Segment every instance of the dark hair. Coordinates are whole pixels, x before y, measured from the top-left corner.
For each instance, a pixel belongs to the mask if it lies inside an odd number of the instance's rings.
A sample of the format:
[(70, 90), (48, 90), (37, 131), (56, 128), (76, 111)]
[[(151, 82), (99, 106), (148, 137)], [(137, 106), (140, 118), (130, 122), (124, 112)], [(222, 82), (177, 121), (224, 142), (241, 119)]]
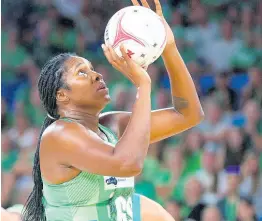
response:
[(44, 66), (42, 70), (38, 81), (38, 85), (39, 95), (43, 106), (47, 112), (48, 115), (45, 119), (41, 129), (39, 137), (36, 151), (34, 159), (33, 174), (32, 172), (33, 177), (34, 185), (33, 189), (27, 201), (24, 209), (22, 213), (22, 217), (23, 221), (44, 221), (46, 220), (43, 202), (42, 203), (43, 193), (43, 184), (41, 175), (40, 164), (40, 160), (39, 153), (40, 147), (41, 137), (45, 129), (50, 125), (57, 119), (59, 119), (58, 109), (56, 102), (56, 94), (59, 88), (64, 88), (69, 89), (67, 85), (64, 82), (62, 77), (65, 70), (64, 63), (73, 55), (68, 53), (64, 53), (56, 56), (49, 60)]

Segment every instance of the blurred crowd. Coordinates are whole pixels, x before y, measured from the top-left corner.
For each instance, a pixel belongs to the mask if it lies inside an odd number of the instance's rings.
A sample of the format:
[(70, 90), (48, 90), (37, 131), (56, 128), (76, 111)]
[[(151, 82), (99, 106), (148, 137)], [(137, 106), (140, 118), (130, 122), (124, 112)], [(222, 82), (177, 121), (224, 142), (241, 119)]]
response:
[[(143, 170), (136, 183), (136, 191), (158, 202), (172, 214), (176, 221), (185, 220), (215, 220), (241, 221), (262, 219), (262, 61), (262, 0), (161, 0), (164, 13), (175, 35), (177, 46), (195, 82), (205, 113), (205, 120), (198, 126), (186, 132), (151, 146)], [(32, 188), (32, 173), (33, 158), (40, 127), (46, 114), (41, 105), (37, 89), (37, 80), (41, 67), (51, 56), (63, 52), (75, 52), (91, 61), (97, 72), (102, 74), (109, 87), (112, 101), (104, 111), (117, 110), (131, 110), (134, 97), (134, 91), (131, 84), (107, 63), (100, 46), (103, 41), (103, 33), (108, 19), (119, 9), (132, 3), (127, 0), (2, 0), (2, 24), (1, 43), (2, 47), (1, 76), (1, 121), (2, 133), (1, 150), (2, 206), (6, 207), (19, 203), (24, 204)], [(152, 109), (164, 108), (172, 105), (167, 74), (161, 58), (149, 67), (148, 71), (152, 79)]]

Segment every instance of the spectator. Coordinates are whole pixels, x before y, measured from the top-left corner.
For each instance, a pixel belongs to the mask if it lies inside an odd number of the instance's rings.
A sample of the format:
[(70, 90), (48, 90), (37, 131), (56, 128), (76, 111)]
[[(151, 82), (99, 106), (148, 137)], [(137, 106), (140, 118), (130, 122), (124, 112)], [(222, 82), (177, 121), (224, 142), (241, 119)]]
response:
[(53, 0), (53, 2), (55, 6), (59, 11), (61, 14), (65, 16), (73, 19), (77, 17), (79, 14), (81, 10), (83, 3), (83, 1), (81, 0), (66, 0), (62, 1), (58, 0)]
[[(179, 192), (179, 187), (181, 184), (182, 186), (184, 181), (187, 174), (184, 169), (185, 168), (183, 163), (181, 164), (183, 165), (177, 165), (182, 162), (183, 162), (183, 156), (181, 151), (178, 149), (170, 149), (165, 151), (168, 153), (163, 158), (167, 158), (159, 169), (156, 176), (154, 183), (155, 183), (158, 195), (161, 200), (163, 205), (165, 205), (164, 202), (167, 202), (171, 195), (172, 193), (174, 197), (173, 199), (177, 201), (178, 202), (184, 197), (183, 193)], [(177, 162), (179, 163), (175, 163), (175, 160), (179, 161)], [(165, 149), (171, 147), (165, 147)], [(171, 159), (174, 157), (176, 159)]]
[(216, 41), (213, 43), (209, 54), (207, 58), (207, 62), (212, 66), (213, 70), (217, 73), (223, 71), (231, 70), (230, 69), (230, 61), (234, 55), (235, 54), (240, 50), (241, 45), (241, 41), (234, 36), (233, 25), (233, 24), (230, 20), (226, 19), (224, 19), (224, 20), (221, 24), (221, 39)]
[(143, 195), (155, 201), (157, 200), (157, 198), (156, 189), (154, 185), (151, 181), (151, 180), (146, 179), (146, 177), (139, 175), (136, 179), (135, 189), (136, 193)]
[(2, 167), (1, 173), (1, 177), (2, 181), (1, 190), (2, 195), (1, 198), (1, 205), (4, 206), (8, 206), (11, 200), (11, 196), (13, 187), (15, 184), (15, 174), (11, 173), (19, 157), (19, 151), (9, 137), (7, 133), (2, 131), (1, 148), (1, 155), (2, 153), (1, 162), (1, 169)]
[(219, 208), (213, 207), (208, 207), (204, 209), (202, 217), (202, 219), (200, 220), (205, 221), (221, 221), (221, 215), (218, 209)]
[(8, 131), (8, 135), (15, 144), (20, 148), (24, 148), (31, 147), (34, 141), (36, 131), (32, 128), (29, 127), (29, 123), (27, 118), (26, 118), (24, 114), (20, 113), (18, 113), (16, 117), (15, 124), (15, 126)]
[[(155, 106), (155, 110), (157, 108), (164, 108), (168, 106), (170, 106), (171, 103), (170, 98), (170, 92), (169, 92), (165, 89), (162, 88), (160, 89), (153, 94), (152, 95), (152, 106)], [(155, 97), (153, 97), (154, 94)], [(155, 92), (151, 92), (153, 93)]]
[[(257, 67), (261, 69), (260, 70), (262, 69), (262, 58), (261, 60), (262, 56), (262, 41), (261, 30), (254, 33), (256, 34), (254, 36), (255, 40), (255, 45), (257, 56), (257, 58), (256, 63), (255, 61)], [(261, 19), (262, 21), (262, 15), (260, 19)], [(262, 23), (262, 22), (261, 20), (261, 25)]]
[(36, 42), (33, 49), (33, 56), (35, 63), (41, 67), (42, 67), (46, 61), (51, 55), (49, 40), (51, 32), (51, 22), (49, 19), (45, 18), (46, 19), (41, 19), (36, 27), (35, 32), (35, 40)]
[(255, 214), (255, 212), (252, 201), (251, 200), (247, 198), (243, 198), (238, 205), (237, 212), (237, 221), (256, 221), (258, 220)]
[(239, 11), (237, 7), (234, 7), (236, 6), (232, 4), (228, 6), (227, 11), (226, 17), (233, 22), (234, 25), (237, 25), (238, 24), (239, 16)]
[(187, 179), (187, 176), (188, 174), (183, 173), (185, 166), (183, 155), (181, 148), (175, 148), (177, 149), (171, 148), (173, 149), (169, 148), (167, 151), (167, 166), (170, 171), (171, 179), (172, 182), (170, 184), (173, 188), (171, 194), (172, 199), (173, 199), (177, 201), (182, 201), (184, 198), (184, 192), (180, 190), (184, 187), (184, 185)]
[(216, 99), (222, 106), (223, 110), (230, 111), (237, 110), (238, 106), (238, 99), (237, 95), (235, 91), (229, 87), (229, 73), (225, 72), (221, 72), (217, 77), (216, 75), (216, 84), (215, 86), (210, 88), (208, 92), (208, 94)]
[(246, 123), (244, 129), (246, 134), (247, 134), (245, 143), (246, 142), (251, 148), (254, 148), (258, 150), (260, 153), (262, 150), (262, 121), (260, 108), (258, 104), (255, 101), (251, 100), (249, 101), (247, 101), (244, 107), (244, 112), (246, 119)]
[(259, 168), (258, 157), (255, 152), (248, 152), (246, 155), (246, 156), (241, 169), (242, 175), (242, 183), (241, 181), (239, 192), (240, 190), (240, 196), (252, 198), (257, 191), (259, 183)]
[(18, 203), (23, 205), (27, 203), (26, 202), (29, 196), (32, 191), (33, 187), (33, 181), (31, 176), (26, 176), (28, 177), (23, 177), (23, 179), (17, 179), (16, 185), (14, 187), (14, 196), (12, 200)]
[(217, 190), (218, 180), (217, 169), (216, 160), (217, 154), (214, 149), (209, 148), (205, 148), (204, 151), (202, 158), (202, 169), (199, 170), (195, 175), (197, 178), (201, 183), (204, 189), (203, 198), (202, 196), (203, 201), (207, 204), (216, 204), (218, 199), (216, 194)]
[(182, 221), (181, 214), (181, 203), (174, 200), (168, 200), (165, 208), (171, 215), (176, 221)]
[[(159, 144), (151, 144), (148, 153), (146, 160), (145, 159), (143, 170), (141, 176), (142, 174), (143, 179), (147, 180), (155, 184), (159, 176), (161, 168), (161, 165), (158, 159), (158, 150)], [(153, 171), (152, 169), (153, 167)]]
[(196, 25), (191, 28), (189, 28), (187, 37), (188, 39), (193, 45), (196, 49), (197, 54), (199, 58), (203, 59), (205, 63), (207, 63), (210, 56), (210, 50), (213, 46), (214, 42), (217, 38), (219, 33), (219, 28), (217, 24), (213, 22), (211, 22), (208, 18), (208, 13), (207, 9), (203, 6), (198, 6), (200, 7), (192, 8), (192, 12), (190, 13), (191, 17), (191, 22)]
[(227, 189), (226, 196), (219, 202), (218, 203), (218, 207), (224, 219), (230, 221), (235, 221), (237, 216), (237, 206), (239, 201), (238, 190), (239, 185), (240, 181), (240, 170), (238, 166), (231, 166), (227, 167)]
[(96, 31), (93, 26), (92, 21), (89, 16), (90, 14), (88, 10), (90, 3), (91, 2), (82, 1), (83, 6), (80, 13), (78, 14), (77, 21), (77, 25), (81, 31), (82, 34), (84, 35), (85, 41), (88, 45), (91, 44), (96, 43), (94, 42), (98, 41), (98, 37)]
[(262, 217), (262, 200), (261, 202), (262, 194), (262, 181), (261, 172), (259, 175), (258, 187), (256, 192), (253, 198), (254, 206), (256, 213), (258, 218), (261, 219)]
[(37, 87), (33, 86), (30, 90), (28, 88), (24, 88), (24, 87), (19, 90), (18, 90), (16, 98), (17, 102), (17, 108), (22, 110), (31, 125), (39, 127), (41, 126), (44, 119), (46, 115), (46, 113), (42, 106), (39, 96)]
[(251, 33), (253, 27), (252, 27), (254, 23), (253, 22), (254, 17), (252, 12), (253, 10), (251, 6), (249, 5), (247, 5), (243, 7), (241, 13), (241, 30), (242, 28), (241, 32), (244, 34), (250, 34), (250, 31)]
[(228, 131), (225, 136), (225, 155), (224, 160), (225, 158), (224, 167), (226, 168), (231, 165), (235, 165), (240, 166), (243, 160), (245, 152), (246, 152), (248, 147), (244, 145), (244, 135), (241, 130), (240, 128), (232, 127)]
[(172, 18), (171, 22), (172, 30), (176, 36), (181, 37), (179, 36), (184, 36), (185, 34), (185, 28), (184, 28), (182, 23), (183, 21), (182, 14), (180, 10), (175, 10), (172, 14)]
[(255, 44), (255, 38), (253, 38), (253, 33), (248, 33), (250, 34), (245, 37), (245, 41), (239, 50), (235, 53), (230, 62), (231, 62), (231, 66), (234, 72), (239, 73), (244, 73), (250, 68), (254, 65), (256, 64), (258, 58), (256, 45)]
[(219, 104), (214, 101), (210, 99), (206, 100), (204, 105), (205, 111), (205, 118), (204, 120), (198, 127), (203, 134), (204, 140), (209, 143), (214, 145), (217, 149), (222, 147), (221, 146), (221, 142), (223, 139), (225, 135), (226, 131), (228, 127), (228, 123), (225, 119), (225, 116)]
[(188, 219), (196, 220), (200, 220), (205, 206), (201, 201), (203, 190), (201, 183), (194, 177), (190, 177), (185, 186), (185, 205), (183, 209), (185, 213), (185, 215), (189, 214), (188, 217)]
[(153, 64), (149, 66), (147, 71), (150, 73), (151, 80), (153, 87), (151, 94), (152, 100), (152, 109), (163, 108), (167, 106), (169, 101), (170, 93), (171, 92), (167, 93), (165, 89), (160, 88), (160, 86), (158, 83), (160, 78), (161, 72), (161, 70), (157, 65)]
[(189, 69), (191, 74), (194, 75), (198, 74), (200, 71), (200, 65), (198, 61), (197, 60), (197, 54), (195, 48), (193, 47), (192, 46), (194, 39), (190, 39), (190, 37), (195, 38), (191, 36), (193, 35), (189, 35), (186, 30), (182, 23), (183, 23), (183, 19), (181, 10), (177, 10), (173, 12), (172, 17), (172, 29), (176, 37), (176, 43), (182, 57), (184, 61), (187, 65)]
[(193, 174), (201, 168), (201, 161), (202, 153), (201, 149), (203, 145), (203, 142), (201, 133), (197, 130), (191, 129), (186, 135), (184, 139), (183, 144), (181, 144), (182, 148), (183, 152), (184, 150), (184, 154), (185, 166), (184, 173), (191, 174)]
[(262, 90), (261, 86), (262, 82), (262, 73), (260, 68), (256, 67), (252, 67), (249, 71), (249, 75), (250, 79), (248, 86), (244, 89), (243, 94), (243, 103), (248, 102), (246, 101), (252, 99), (256, 101), (260, 107), (261, 109), (262, 107)]
[(130, 92), (127, 88), (126, 85), (120, 85), (120, 84), (115, 87), (113, 93), (115, 94), (111, 97), (113, 98), (112, 103), (113, 107), (111, 107), (115, 110), (122, 111), (127, 109), (127, 102), (131, 96), (130, 97)]
[(53, 55), (54, 54), (58, 54), (56, 53), (75, 51), (76, 49), (77, 35), (75, 27), (75, 22), (72, 20), (65, 17), (59, 16), (51, 31), (50, 38), (50, 49)]
[(2, 130), (8, 129), (6, 128), (12, 124), (12, 115), (11, 113), (7, 111), (7, 105), (4, 99), (5, 98), (1, 98), (1, 126)]
[(5, 32), (3, 33), (2, 46), (2, 52), (5, 56), (2, 57), (2, 73), (1, 77), (2, 81), (6, 84), (8, 83), (8, 84), (16, 82), (16, 78), (20, 73), (23, 66), (29, 58), (29, 56), (26, 51), (22, 46), (18, 44), (18, 39), (17, 32), (18, 31), (13, 28), (11, 28), (7, 33)]

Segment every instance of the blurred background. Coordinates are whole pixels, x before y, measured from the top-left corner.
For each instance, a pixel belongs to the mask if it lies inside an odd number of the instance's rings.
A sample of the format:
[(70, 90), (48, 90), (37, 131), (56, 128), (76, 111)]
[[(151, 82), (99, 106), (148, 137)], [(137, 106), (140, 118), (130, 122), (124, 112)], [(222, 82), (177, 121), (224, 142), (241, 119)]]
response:
[[(177, 221), (184, 220), (188, 217), (192, 220), (257, 220), (262, 217), (262, 88), (262, 0), (161, 0), (164, 14), (174, 33), (179, 50), (194, 80), (205, 111), (205, 120), (198, 126), (179, 135), (153, 145), (150, 149), (141, 175), (137, 178), (136, 191), (158, 202), (170, 212)], [(1, 42), (2, 46), (1, 95), (1, 151), (2, 155), (1, 162), (2, 192), (1, 203), (4, 208), (19, 203), (24, 204), (32, 188), (32, 173), (33, 158), (40, 127), (46, 114), (41, 105), (36, 84), (41, 67), (53, 55), (63, 52), (75, 52), (91, 61), (97, 72), (102, 74), (109, 87), (112, 101), (104, 110), (131, 110), (134, 98), (134, 91), (131, 84), (107, 63), (100, 46), (103, 41), (103, 34), (107, 21), (119, 9), (132, 3), (126, 0), (2, 0), (2, 23)], [(152, 109), (171, 106), (171, 100), (168, 77), (161, 58), (148, 68), (152, 81)]]

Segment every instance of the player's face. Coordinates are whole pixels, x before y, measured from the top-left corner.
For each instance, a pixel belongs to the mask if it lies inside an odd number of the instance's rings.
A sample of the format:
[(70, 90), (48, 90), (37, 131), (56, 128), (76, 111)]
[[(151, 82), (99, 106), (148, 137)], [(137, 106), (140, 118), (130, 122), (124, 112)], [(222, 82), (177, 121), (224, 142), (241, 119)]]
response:
[(64, 75), (64, 79), (70, 90), (64, 90), (65, 95), (68, 97), (69, 102), (73, 103), (76, 106), (83, 107), (87, 107), (95, 109), (100, 109), (104, 107), (110, 100), (110, 95), (109, 97), (108, 89), (102, 77), (99, 73), (95, 72), (90, 62), (83, 58), (74, 56), (66, 61), (65, 65), (66, 71)]

